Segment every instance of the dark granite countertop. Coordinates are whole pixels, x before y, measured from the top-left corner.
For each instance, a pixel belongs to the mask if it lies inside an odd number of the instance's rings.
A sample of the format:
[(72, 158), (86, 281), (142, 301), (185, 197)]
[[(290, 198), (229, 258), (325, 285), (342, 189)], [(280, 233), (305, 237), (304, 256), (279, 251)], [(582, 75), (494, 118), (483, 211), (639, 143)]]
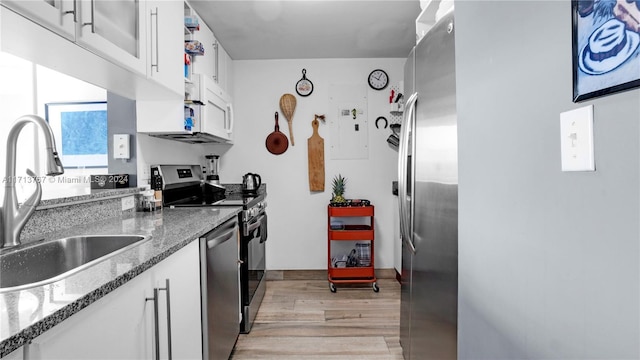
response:
[(43, 235), (45, 239), (54, 239), (79, 235), (124, 234), (151, 235), (151, 240), (59, 281), (39, 287), (0, 294), (0, 357), (3, 357), (26, 343), (135, 277), (199, 237), (237, 215), (242, 207), (210, 208), (168, 208), (154, 212), (133, 212), (125, 213), (120, 217), (112, 218)]

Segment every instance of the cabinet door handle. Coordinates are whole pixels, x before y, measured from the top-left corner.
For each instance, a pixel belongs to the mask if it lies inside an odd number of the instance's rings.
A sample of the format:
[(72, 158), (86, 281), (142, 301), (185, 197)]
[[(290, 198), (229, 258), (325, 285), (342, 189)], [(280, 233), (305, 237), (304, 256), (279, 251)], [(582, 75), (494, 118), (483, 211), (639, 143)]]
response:
[(233, 107), (231, 103), (228, 103), (227, 106), (227, 111), (228, 117), (227, 115), (229, 125), (228, 125), (227, 129), (227, 133), (230, 134), (234, 133), (233, 132), (234, 124), (234, 118)]
[(215, 65), (214, 70), (215, 68), (215, 73), (213, 77), (214, 80), (218, 85), (219, 81), (219, 70), (218, 66), (219, 62), (219, 44), (217, 40), (215, 40), (213, 44), (213, 46), (215, 53)]
[(168, 340), (167, 338), (168, 348), (168, 360), (172, 360), (172, 334), (171, 321), (170, 308), (171, 310), (170, 301), (170, 281), (167, 277), (165, 285), (165, 288), (161, 288), (158, 290), (164, 290), (166, 293), (166, 303), (167, 325), (167, 334)]
[(91, 0), (90, 3), (91, 7), (90, 8), (91, 20), (92, 21), (83, 23), (82, 26), (91, 25), (91, 32), (94, 33), (95, 33), (95, 26), (94, 22), (95, 16), (94, 10), (95, 12), (94, 5), (95, 5), (94, 2), (96, 0)]
[(170, 307), (170, 280), (166, 278), (165, 287), (163, 288), (154, 288), (153, 297), (144, 299), (147, 301), (154, 301), (154, 314), (155, 352), (155, 359), (160, 360), (160, 342), (159, 335), (160, 337), (159, 324), (159, 306), (158, 302), (159, 294), (158, 296), (159, 291), (166, 291), (166, 302), (167, 324), (167, 331), (168, 359), (172, 360), (172, 338)]
[(79, 0), (73, 0), (73, 10), (66, 11), (62, 14), (73, 14), (73, 19), (74, 23), (77, 23), (77, 1)]
[[(159, 72), (159, 30), (158, 25), (159, 21), (158, 16), (158, 9), (156, 6), (155, 11), (151, 11), (150, 17), (152, 22), (155, 15), (155, 50), (156, 60), (155, 65), (152, 60), (151, 66), (152, 70), (155, 66), (156, 72)], [(152, 38), (153, 36), (153, 31), (152, 33)]]
[(160, 360), (160, 350), (159, 333), (159, 329), (158, 298), (158, 288), (154, 288), (153, 298), (146, 298), (145, 301), (154, 301), (154, 315), (155, 345), (155, 360)]

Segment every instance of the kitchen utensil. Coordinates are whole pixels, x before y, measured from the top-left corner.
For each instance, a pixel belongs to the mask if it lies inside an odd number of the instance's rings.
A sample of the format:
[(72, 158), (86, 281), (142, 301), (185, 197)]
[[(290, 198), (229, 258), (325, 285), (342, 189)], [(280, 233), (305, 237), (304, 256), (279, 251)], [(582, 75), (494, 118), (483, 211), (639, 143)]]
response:
[(281, 109), (284, 115), (287, 120), (289, 129), (289, 136), (291, 140), (291, 146), (295, 146), (294, 139), (292, 128), (293, 115), (295, 111), (296, 105), (296, 99), (294, 95), (290, 94), (285, 94), (281, 96), (279, 103)]
[(325, 173), (324, 150), (324, 139), (319, 135), (318, 131), (319, 123), (318, 119), (324, 119), (324, 115), (315, 115), (314, 119), (311, 123), (313, 128), (313, 134), (308, 140), (308, 164), (309, 186), (310, 191), (324, 191), (325, 185)]
[(275, 128), (274, 132), (270, 133), (266, 139), (266, 146), (267, 150), (273, 154), (278, 155), (283, 153), (287, 150), (288, 146), (288, 140), (286, 136), (279, 130), (278, 117), (278, 112), (275, 112)]
[(387, 142), (393, 146), (394, 147), (398, 148), (399, 144), (399, 136), (394, 133), (395, 134), (391, 134), (387, 139)]
[(401, 124), (396, 123), (394, 124), (390, 124), (389, 126), (391, 130), (392, 130), (395, 135), (399, 136), (401, 127)]
[(296, 87), (296, 92), (301, 96), (309, 96), (313, 91), (313, 84), (310, 80), (306, 78), (306, 69), (302, 69), (302, 78), (297, 82)]
[(261, 183), (261, 179), (260, 175), (253, 173), (248, 173), (243, 176), (242, 189), (244, 194), (257, 194), (258, 188), (260, 187)]

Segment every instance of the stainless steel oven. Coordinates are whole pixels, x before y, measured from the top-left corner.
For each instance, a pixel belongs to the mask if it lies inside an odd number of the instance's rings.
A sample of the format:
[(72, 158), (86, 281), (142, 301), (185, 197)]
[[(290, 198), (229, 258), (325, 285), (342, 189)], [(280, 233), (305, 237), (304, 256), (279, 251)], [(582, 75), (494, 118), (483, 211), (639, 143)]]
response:
[(248, 333), (251, 329), (253, 323), (265, 293), (265, 273), (266, 269), (265, 258), (265, 242), (267, 239), (267, 225), (266, 202), (262, 201), (251, 209), (245, 210), (241, 213), (242, 221), (240, 256), (242, 261), (240, 269), (241, 287), (242, 315), (243, 313), (240, 329), (241, 333)]
[(200, 165), (153, 165), (151, 169), (152, 181), (155, 190), (163, 190), (163, 206), (167, 207), (208, 206), (238, 206), (243, 208), (237, 217), (240, 228), (240, 310), (241, 314), (240, 333), (246, 333), (250, 331), (265, 293), (265, 273), (266, 269), (265, 256), (265, 244), (267, 237), (266, 188), (264, 183), (256, 193), (249, 196), (243, 195), (242, 191), (218, 193), (218, 188), (209, 186), (204, 179)]

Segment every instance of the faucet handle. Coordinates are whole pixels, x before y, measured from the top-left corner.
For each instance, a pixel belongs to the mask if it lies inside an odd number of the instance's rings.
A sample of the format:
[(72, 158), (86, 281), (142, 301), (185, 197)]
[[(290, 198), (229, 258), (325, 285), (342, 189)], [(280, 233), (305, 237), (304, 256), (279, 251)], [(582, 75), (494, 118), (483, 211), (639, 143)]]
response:
[(27, 174), (34, 179), (34, 183), (36, 184), (36, 189), (32, 195), (23, 203), (21, 207), (22, 207), (26, 206), (35, 208), (39, 203), (41, 199), (42, 191), (41, 185), (36, 176), (38, 176), (30, 169), (26, 169)]

